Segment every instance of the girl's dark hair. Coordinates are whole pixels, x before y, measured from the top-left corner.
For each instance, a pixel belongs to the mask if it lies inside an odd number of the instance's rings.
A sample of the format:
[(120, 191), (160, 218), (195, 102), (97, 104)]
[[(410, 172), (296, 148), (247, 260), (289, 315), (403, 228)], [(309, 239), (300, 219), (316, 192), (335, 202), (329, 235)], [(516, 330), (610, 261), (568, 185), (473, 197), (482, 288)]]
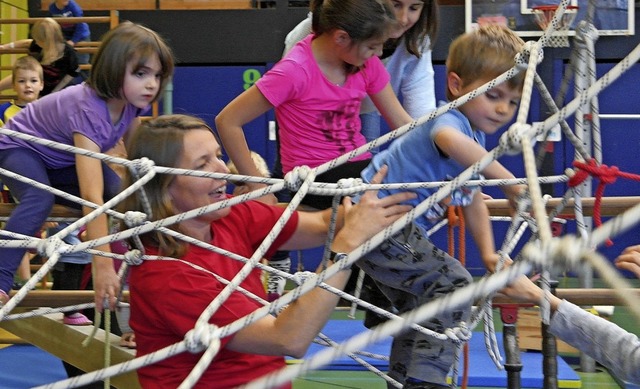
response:
[[(139, 127), (133, 130), (127, 141), (128, 158), (132, 160), (147, 158), (154, 161), (156, 166), (171, 167), (176, 167), (184, 151), (183, 147), (185, 134), (191, 130), (208, 130), (215, 134), (209, 125), (201, 119), (191, 116), (174, 114), (176, 115), (165, 115), (143, 122)], [(144, 187), (147, 202), (144, 203), (139, 191), (128, 197), (120, 204), (119, 209), (123, 212), (127, 211), (150, 212), (149, 219), (153, 221), (166, 218), (176, 214), (168, 190), (176, 175), (168, 174), (156, 174)], [(142, 242), (146, 245), (157, 247), (161, 255), (179, 258), (184, 254), (187, 245), (183, 242), (158, 231), (153, 231), (141, 236)], [(135, 179), (128, 170), (123, 179), (123, 188), (131, 187)], [(179, 225), (166, 226), (179, 232)], [(145, 209), (144, 204), (149, 204), (150, 210)]]
[(348, 33), (353, 42), (362, 42), (371, 39), (383, 37), (396, 22), (394, 12), (388, 0), (312, 0), (310, 5), (312, 13), (312, 29), (317, 36), (337, 29), (343, 30)]
[(154, 100), (158, 99), (163, 89), (174, 71), (174, 59), (171, 49), (157, 33), (143, 26), (129, 22), (124, 22), (105, 34), (99, 49), (93, 59), (90, 77), (87, 82), (102, 99), (122, 98), (122, 88), (128, 64), (133, 63), (133, 72), (139, 70), (153, 55), (157, 55), (161, 66), (161, 86)]
[(437, 37), (437, 33), (439, 25), (439, 9), (437, 0), (424, 0), (423, 8), (417, 21), (404, 35), (404, 43), (408, 52), (419, 58), (422, 54), (422, 43), (427, 37), (429, 38), (430, 48), (433, 48)]

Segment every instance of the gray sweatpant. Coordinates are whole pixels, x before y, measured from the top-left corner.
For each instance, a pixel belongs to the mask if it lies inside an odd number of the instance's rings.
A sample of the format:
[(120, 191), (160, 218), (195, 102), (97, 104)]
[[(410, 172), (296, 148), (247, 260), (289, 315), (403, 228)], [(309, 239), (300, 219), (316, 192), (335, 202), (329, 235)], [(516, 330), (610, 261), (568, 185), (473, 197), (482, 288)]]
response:
[[(416, 224), (412, 223), (359, 260), (356, 264), (365, 271), (376, 283), (393, 304), (401, 313), (409, 311), (434, 299), (452, 292), (469, 284), (472, 279), (468, 271), (454, 258), (435, 246), (428, 238), (425, 230)], [(450, 341), (439, 340), (412, 330), (395, 335), (390, 355), (389, 376), (404, 384), (407, 377), (438, 384), (446, 384), (446, 377), (455, 359), (455, 344)], [(420, 325), (439, 333), (443, 333), (444, 329), (457, 326), (461, 320), (468, 322), (472, 305), (457, 307)]]

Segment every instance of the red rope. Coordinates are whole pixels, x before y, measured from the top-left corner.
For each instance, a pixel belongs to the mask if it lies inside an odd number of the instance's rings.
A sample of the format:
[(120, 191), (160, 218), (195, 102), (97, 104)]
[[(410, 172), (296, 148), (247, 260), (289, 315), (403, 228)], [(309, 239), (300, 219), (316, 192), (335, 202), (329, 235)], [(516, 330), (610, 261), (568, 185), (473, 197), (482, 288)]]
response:
[[(598, 166), (597, 162), (593, 158), (585, 162), (574, 161), (573, 166), (577, 168), (576, 174), (569, 179), (568, 186), (574, 187), (583, 183), (590, 175), (599, 180), (599, 183), (595, 193), (595, 197), (593, 215), (596, 227), (598, 227), (602, 224), (601, 215), (601, 205), (606, 185), (614, 183), (618, 177), (624, 178), (636, 181), (640, 181), (640, 175), (630, 173), (622, 172), (615, 166), (609, 166), (602, 164)], [(613, 243), (609, 238), (606, 243), (610, 247)]]

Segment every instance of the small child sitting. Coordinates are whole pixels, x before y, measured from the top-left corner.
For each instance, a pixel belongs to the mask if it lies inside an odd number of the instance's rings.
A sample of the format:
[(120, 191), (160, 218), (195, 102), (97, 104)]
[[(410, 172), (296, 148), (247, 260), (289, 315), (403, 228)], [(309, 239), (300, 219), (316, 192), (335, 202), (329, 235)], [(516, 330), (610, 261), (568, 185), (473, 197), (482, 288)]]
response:
[[(30, 56), (25, 56), (17, 59), (14, 63), (12, 69), (12, 86), (17, 95), (15, 100), (0, 104), (0, 126), (4, 126), (9, 120), (19, 112), (28, 104), (38, 99), (44, 86), (43, 75), (43, 69), (40, 63), (34, 58)], [(26, 252), (18, 268), (12, 289), (20, 289), (31, 276), (30, 263), (33, 254)], [(3, 201), (13, 202), (11, 195), (4, 185), (0, 183), (0, 187), (3, 193)]]
[(17, 96), (13, 101), (0, 104), (0, 126), (4, 126), (7, 122), (28, 104), (38, 99), (41, 92), (44, 86), (43, 75), (43, 69), (40, 63), (34, 58), (30, 56), (25, 56), (17, 59), (13, 65), (12, 72), (12, 87)]
[[(282, 277), (273, 273), (269, 273), (267, 281), (267, 298), (270, 302), (275, 300), (283, 294), (286, 284), (286, 280)], [(291, 260), (288, 251), (277, 251), (268, 261), (268, 265), (278, 270), (285, 272), (290, 272)], [(270, 172), (264, 159), (255, 151), (251, 151), (251, 158), (261, 174), (265, 177), (270, 177)], [(249, 186), (243, 183), (234, 182), (235, 187), (233, 191), (234, 196), (248, 193), (250, 190)], [(227, 166), (231, 174), (239, 174), (237, 169), (232, 161), (228, 161)]]

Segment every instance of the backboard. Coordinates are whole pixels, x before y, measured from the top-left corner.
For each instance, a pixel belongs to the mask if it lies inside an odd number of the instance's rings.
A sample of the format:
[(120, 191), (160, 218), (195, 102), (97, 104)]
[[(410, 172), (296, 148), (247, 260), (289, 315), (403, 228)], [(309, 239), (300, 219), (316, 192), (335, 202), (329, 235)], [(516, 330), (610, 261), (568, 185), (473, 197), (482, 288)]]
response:
[[(550, 4), (559, 4), (560, 0), (465, 0), (465, 12), (466, 32), (470, 30), (479, 24), (486, 23), (504, 23), (522, 37), (534, 37), (542, 35), (542, 31), (536, 23), (532, 10), (534, 6)], [(601, 36), (614, 35), (635, 35), (635, 8), (634, 0), (596, 0), (596, 8), (593, 23)], [(570, 4), (579, 7), (575, 19), (570, 28), (569, 35), (575, 35), (574, 29), (578, 22), (585, 19), (589, 0), (571, 0)]]

